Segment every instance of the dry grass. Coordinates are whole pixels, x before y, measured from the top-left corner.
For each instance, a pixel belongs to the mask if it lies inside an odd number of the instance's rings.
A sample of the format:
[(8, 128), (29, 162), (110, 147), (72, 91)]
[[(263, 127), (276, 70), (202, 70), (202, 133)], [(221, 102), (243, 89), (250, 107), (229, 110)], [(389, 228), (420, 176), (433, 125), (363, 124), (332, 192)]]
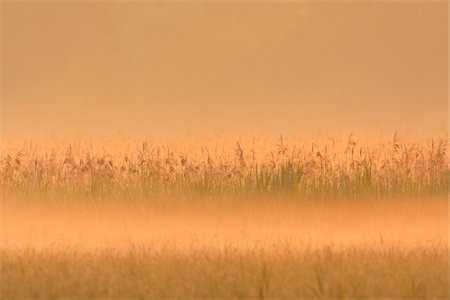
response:
[(357, 298), (448, 299), (448, 255), (446, 247), (424, 248), (405, 250), (387, 247), (380, 250), (373, 250), (369, 247), (354, 247), (338, 250), (328, 247), (320, 249), (297, 249), (286, 246), (279, 246), (274, 249), (266, 250), (262, 249), (244, 250), (233, 247), (225, 247), (221, 250), (199, 249), (184, 252), (170, 247), (161, 250), (131, 247), (126, 253), (118, 252), (113, 249), (94, 252), (82, 252), (70, 248), (57, 251), (50, 249), (39, 251), (28, 249), (1, 252), (1, 262), (2, 276), (1, 280), (2, 298), (11, 299), (38, 298), (42, 299), (59, 298), (85, 299), (90, 298), (130, 298), (134, 299), (149, 298), (209, 298), (245, 299), (282, 298), (328, 299)]
[(322, 139), (304, 141), (292, 138), (191, 140), (168, 143), (141, 141), (88, 143), (75, 141), (60, 144), (27, 142), (19, 146), (3, 146), (0, 156), (1, 226), (0, 271), (0, 297), (8, 299), (39, 298), (288, 298), (405, 298), (447, 299), (449, 295), (448, 210), (449, 166), (447, 153), (448, 143), (445, 137), (399, 139), (397, 135), (388, 139), (358, 139), (352, 135), (343, 139)]
[(402, 141), (395, 135), (391, 141), (381, 141), (374, 139), (359, 142), (351, 135), (344, 140), (329, 139), (312, 141), (288, 140), (281, 138), (272, 144), (264, 140), (251, 139), (246, 142), (225, 140), (200, 144), (195, 140), (173, 145), (165, 144), (153, 144), (146, 140), (129, 144), (125, 151), (102, 146), (100, 150), (80, 142), (74, 142), (54, 148), (44, 147), (31, 142), (23, 144), (19, 149), (3, 151), (0, 157), (0, 189), (7, 195), (92, 198), (127, 198), (212, 196), (216, 197), (236, 195), (295, 195), (301, 197), (381, 197), (401, 195), (446, 195), (449, 188), (448, 140), (443, 137)]

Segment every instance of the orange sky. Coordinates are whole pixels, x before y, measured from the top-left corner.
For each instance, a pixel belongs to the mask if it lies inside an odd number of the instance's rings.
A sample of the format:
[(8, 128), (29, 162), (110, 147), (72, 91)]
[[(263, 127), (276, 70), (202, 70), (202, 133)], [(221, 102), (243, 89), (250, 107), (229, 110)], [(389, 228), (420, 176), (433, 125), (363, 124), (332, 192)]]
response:
[(330, 133), (340, 131), (407, 130), (415, 132), (432, 131), (447, 128), (448, 15), (447, 2), (371, 3), (250, 3), (86, 3), (1, 3), (2, 124), (4, 136), (30, 136), (49, 133), (114, 134), (118, 132), (133, 135), (160, 135), (183, 134), (187, 132), (209, 133), (223, 130), (250, 134), (273, 133), (293, 134)]

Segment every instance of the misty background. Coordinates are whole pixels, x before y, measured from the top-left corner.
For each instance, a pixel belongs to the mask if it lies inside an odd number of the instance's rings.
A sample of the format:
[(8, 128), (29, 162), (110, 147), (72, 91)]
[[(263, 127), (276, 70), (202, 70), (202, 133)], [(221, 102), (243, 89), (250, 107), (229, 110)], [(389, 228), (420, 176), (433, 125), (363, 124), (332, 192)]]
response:
[(163, 2), (143, 3), (89, 3), (13, 2), (1, 3), (1, 118), (3, 135), (7, 137), (58, 134), (110, 135), (119, 132), (131, 135), (168, 136), (188, 133), (234, 132), (248, 134), (323, 134), (353, 131), (389, 131), (430, 132), (447, 130), (448, 108), (448, 7), (446, 2), (423, 2), (384, 3), (267, 3), (167, 3)]

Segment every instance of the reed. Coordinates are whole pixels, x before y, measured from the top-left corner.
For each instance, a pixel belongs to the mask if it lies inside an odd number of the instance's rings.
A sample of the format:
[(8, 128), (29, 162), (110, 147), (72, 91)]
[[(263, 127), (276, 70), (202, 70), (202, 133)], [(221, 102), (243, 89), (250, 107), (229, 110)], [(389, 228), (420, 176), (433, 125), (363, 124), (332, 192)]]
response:
[(0, 156), (0, 188), (4, 195), (24, 196), (79, 197), (94, 199), (99, 198), (188, 197), (211, 196), (285, 195), (303, 197), (335, 198), (340, 196), (347, 197), (372, 197), (430, 195), (445, 195), (449, 188), (448, 138), (444, 137), (400, 142), (396, 135), (389, 142), (358, 142), (351, 134), (340, 147), (335, 140), (288, 142), (282, 137), (273, 145), (253, 139), (245, 143), (238, 139), (232, 147), (229, 142), (218, 141), (215, 146), (195, 145), (195, 141), (179, 145), (154, 144), (146, 140), (128, 145), (126, 151), (120, 151), (114, 148), (97, 150), (90, 146), (72, 143), (56, 148), (46, 148), (45, 144), (25, 143), (17, 150), (3, 150)]

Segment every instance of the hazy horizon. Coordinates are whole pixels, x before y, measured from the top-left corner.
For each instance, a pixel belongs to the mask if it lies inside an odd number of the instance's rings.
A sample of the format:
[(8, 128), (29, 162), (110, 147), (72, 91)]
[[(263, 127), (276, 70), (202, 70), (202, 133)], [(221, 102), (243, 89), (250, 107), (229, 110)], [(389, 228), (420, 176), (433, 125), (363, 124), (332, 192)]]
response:
[(361, 131), (393, 133), (397, 130), (416, 133), (447, 131), (448, 111), (448, 11), (446, 2), (415, 3), (162, 3), (19, 3), (1, 3), (2, 113), (3, 133), (5, 137), (32, 136), (54, 134), (110, 135), (114, 134), (160, 136), (225, 132), (244, 134), (327, 134)]

